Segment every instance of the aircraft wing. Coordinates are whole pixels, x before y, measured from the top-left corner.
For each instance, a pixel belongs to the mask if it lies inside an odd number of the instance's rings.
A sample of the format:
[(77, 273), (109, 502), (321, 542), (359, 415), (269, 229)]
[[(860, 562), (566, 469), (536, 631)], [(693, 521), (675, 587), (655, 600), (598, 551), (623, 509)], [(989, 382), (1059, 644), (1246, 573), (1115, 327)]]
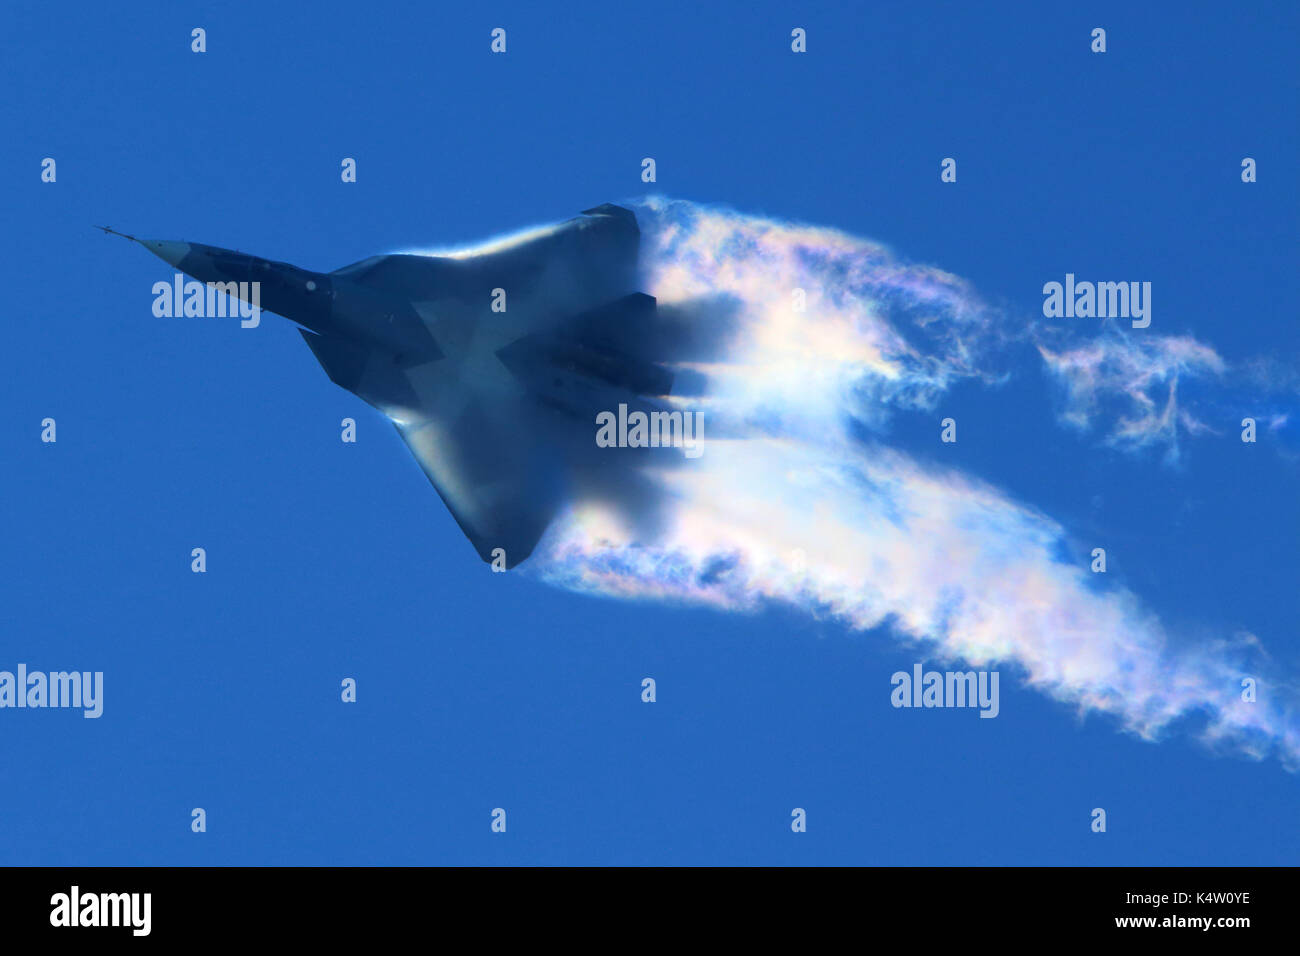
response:
[(332, 274), (370, 288), (417, 302), (453, 298), (479, 302), (494, 288), (506, 288), (511, 296), (543, 295), (561, 309), (580, 311), (635, 289), (640, 236), (635, 216), (629, 209), (605, 203), (556, 226), (526, 232), (459, 253), (440, 255), (395, 254), (374, 256), (335, 270)]
[[(450, 424), (432, 419), (409, 423), (395, 423), (398, 432), (467, 538), (484, 561), (503, 559), (505, 568), (512, 568), (529, 556), (556, 513), (563, 476), (554, 460), (547, 461), (545, 450), (508, 419), (511, 409), (469, 409), (459, 420)], [(528, 418), (527, 408), (516, 409)]]

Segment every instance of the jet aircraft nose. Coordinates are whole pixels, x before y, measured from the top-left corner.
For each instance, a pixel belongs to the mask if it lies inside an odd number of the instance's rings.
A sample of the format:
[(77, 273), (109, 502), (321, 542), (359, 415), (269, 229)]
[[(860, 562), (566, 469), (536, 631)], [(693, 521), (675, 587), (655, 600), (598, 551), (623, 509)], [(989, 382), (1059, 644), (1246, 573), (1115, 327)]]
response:
[(143, 245), (160, 258), (172, 265), (178, 267), (180, 263), (189, 254), (191, 247), (189, 243), (181, 241), (159, 240), (140, 240)]

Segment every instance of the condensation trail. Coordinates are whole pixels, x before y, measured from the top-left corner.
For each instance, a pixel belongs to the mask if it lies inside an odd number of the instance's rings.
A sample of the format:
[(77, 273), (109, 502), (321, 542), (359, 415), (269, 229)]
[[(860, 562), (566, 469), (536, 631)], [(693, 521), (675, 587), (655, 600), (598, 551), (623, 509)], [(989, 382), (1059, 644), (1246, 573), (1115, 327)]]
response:
[[(691, 602), (734, 611), (784, 604), (861, 629), (883, 626), (902, 638), (923, 642), (937, 657), (1020, 667), (1026, 683), (1082, 710), (1111, 713), (1127, 728), (1151, 740), (1181, 717), (1199, 716), (1201, 737), (1260, 758), (1273, 752), (1290, 768), (1300, 763), (1300, 735), (1291, 687), (1261, 676), (1262, 651), (1252, 635), (1235, 635), (1202, 647), (1169, 641), (1159, 620), (1130, 592), (1096, 588), (1086, 567), (1066, 560), (1068, 536), (1053, 520), (975, 478), (921, 463), (850, 426), (882, 421), (892, 408), (927, 407), (957, 379), (995, 379), (989, 369), (1009, 338), (995, 315), (960, 279), (935, 269), (902, 263), (881, 246), (831, 230), (780, 223), (680, 201), (652, 200), (639, 206), (649, 291), (666, 307), (722, 292), (740, 302), (739, 325), (724, 360), (708, 364), (707, 415), (747, 438), (708, 440), (704, 455), (686, 466), (655, 471), (667, 514), (651, 541), (596, 506), (575, 506), (553, 527), (532, 559), (530, 571), (559, 586), (609, 596)], [(1242, 677), (1259, 680), (1257, 702), (1242, 701)], [(806, 295), (806, 312), (795, 311), (795, 289)]]

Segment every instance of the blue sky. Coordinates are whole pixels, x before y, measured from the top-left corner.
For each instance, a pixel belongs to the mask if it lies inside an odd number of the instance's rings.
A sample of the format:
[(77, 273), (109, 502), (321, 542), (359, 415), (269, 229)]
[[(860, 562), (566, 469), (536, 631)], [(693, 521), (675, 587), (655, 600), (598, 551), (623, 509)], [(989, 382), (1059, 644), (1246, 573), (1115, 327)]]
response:
[[(1153, 333), (1211, 345), (1230, 372), (1180, 382), (1180, 400), (1214, 431), (1130, 451), (1109, 445), (1104, 415), (1083, 431), (1062, 423), (1063, 391), (1025, 342), (997, 355), (1005, 384), (955, 380), (931, 409), (896, 410), (883, 433), (890, 447), (982, 480), (1060, 522), (1072, 543), (1106, 542), (1109, 585), (1134, 593), (1176, 641), (1195, 648), (1248, 631), (1266, 647), (1277, 683), (1300, 674), (1296, 381), (1297, 217), (1296, 8), (1279, 3), (1221, 12), (1209, 4), (999, 10), (952, 4), (892, 4), (876, 9), (765, 3), (570, 6), (564, 14), (525, 3), (446, 11), (423, 4), (296, 7), (139, 4), (125, 11), (47, 5), (4, 12), (0, 158), (10, 216), (0, 241), (10, 274), (9, 348), (5, 349), (1, 668), (103, 670), (104, 717), (66, 711), (0, 710), (5, 864), (838, 863), (925, 864), (1289, 864), (1297, 860), (1296, 779), (1274, 756), (1259, 761), (1198, 743), (1194, 717), (1144, 742), (1117, 720), (1029, 688), (1004, 664), (1000, 716), (891, 708), (889, 675), (933, 658), (886, 625), (863, 632), (782, 604), (749, 613), (596, 597), (546, 585), (535, 572), (494, 575), (479, 561), (389, 425), (326, 378), (289, 324), (269, 315), (251, 332), (230, 321), (155, 319), (150, 286), (173, 270), (91, 225), (242, 249), (324, 271), (379, 252), (476, 240), (651, 192), (866, 237), (965, 279), (1006, 330), (1041, 321), (1042, 285), (1065, 275), (1153, 282)], [(1251, 446), (1237, 440), (1242, 409), (1292, 416)], [(941, 413), (959, 417), (960, 442), (945, 450), (934, 439)], [(958, 158), (958, 183), (939, 183), (939, 159)], [(357, 445), (337, 441), (344, 416), (360, 422)], [(508, 54), (489, 53), (489, 30), (507, 28)], [(207, 549), (208, 573), (190, 573), (190, 548)], [(492, 808), (508, 809), (508, 833), (489, 832)], [(358, 182), (339, 182), (343, 156), (358, 159)], [(358, 703), (340, 703), (339, 681), (358, 680)], [(39, 442), (42, 418), (58, 420), (58, 443)], [(1258, 160), (1259, 182), (1240, 182), (1242, 157)], [(790, 832), (791, 808), (808, 810), (808, 833)], [(794, 26), (808, 30), (808, 53), (789, 52)], [(1108, 53), (1088, 51), (1095, 26), (1108, 30)], [(640, 182), (643, 156), (657, 158), (657, 184)], [(208, 53), (189, 52), (194, 26), (207, 29)], [(190, 832), (191, 808), (207, 810), (208, 833)], [(57, 159), (57, 183), (39, 181), (45, 156)], [(658, 682), (657, 703), (639, 700), (644, 676)], [(1090, 833), (1090, 810), (1101, 806), (1109, 831)], [(1098, 329), (1071, 319), (1084, 346)]]

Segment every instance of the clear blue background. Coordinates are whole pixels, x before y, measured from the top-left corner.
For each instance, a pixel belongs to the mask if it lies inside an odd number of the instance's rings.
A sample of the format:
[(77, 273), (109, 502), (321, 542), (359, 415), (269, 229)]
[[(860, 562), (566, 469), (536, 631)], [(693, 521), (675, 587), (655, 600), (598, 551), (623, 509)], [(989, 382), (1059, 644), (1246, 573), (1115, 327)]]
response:
[[(1296, 778), (1276, 764), (1213, 755), (1185, 735), (1147, 744), (1004, 679), (1000, 718), (890, 708), (888, 676), (921, 658), (885, 633), (857, 634), (780, 609), (753, 616), (600, 600), (549, 589), (524, 574), (493, 575), (478, 559), (388, 424), (326, 378), (289, 324), (269, 315), (255, 332), (228, 321), (154, 319), (150, 286), (173, 271), (143, 250), (91, 230), (99, 222), (145, 237), (200, 240), (326, 270), (383, 251), (467, 241), (654, 191), (847, 229), (968, 278), (1019, 322), (1039, 313), (1042, 283), (1067, 273), (1153, 281), (1155, 328), (1211, 342), (1229, 362), (1264, 353), (1297, 365), (1296, 5), (1100, 4), (697, 4), (154, 4), (7, 5), (0, 21), (5, 346), (1, 351), (0, 668), (104, 670), (105, 714), (97, 722), (72, 711), (0, 711), (0, 864), (485, 863), (1288, 864), (1300, 858)], [(1197, 638), (1256, 632), (1284, 672), (1297, 673), (1297, 468), (1267, 443), (1243, 447), (1234, 429), (1189, 443), (1183, 468), (1114, 452), (1056, 426), (1054, 393), (1028, 355), (1002, 390), (957, 389), (943, 405), (963, 413), (959, 463), (1109, 547), (1111, 578), (1139, 593), (1174, 630)], [(899, 445), (933, 447), (933, 415), (897, 420)], [(938, 182), (943, 156), (958, 158), (959, 184)], [(1240, 183), (1241, 157), (1259, 160), (1259, 183)], [(508, 29), (508, 54), (489, 53), (490, 29)], [(343, 416), (359, 419), (358, 444), (338, 440)], [(658, 184), (640, 183), (641, 157), (658, 159)], [(1089, 52), (1092, 27), (1108, 29), (1109, 53)], [(342, 677), (358, 679), (359, 703), (339, 702)], [(341, 157), (358, 159), (359, 182), (340, 183)], [(808, 29), (808, 54), (789, 52), (792, 27)], [(58, 444), (38, 441), (43, 417), (58, 419)], [(641, 677), (658, 679), (658, 703), (639, 701)], [(489, 812), (507, 808), (509, 833), (491, 834)], [(1104, 837), (1088, 830), (1094, 806), (1110, 813)], [(192, 27), (207, 28), (208, 53), (190, 53)], [(208, 574), (189, 571), (194, 546), (208, 549)], [(207, 809), (208, 833), (190, 832), (190, 808)], [(794, 806), (808, 809), (808, 833), (790, 833)], [(44, 156), (58, 160), (57, 184), (39, 182)]]

